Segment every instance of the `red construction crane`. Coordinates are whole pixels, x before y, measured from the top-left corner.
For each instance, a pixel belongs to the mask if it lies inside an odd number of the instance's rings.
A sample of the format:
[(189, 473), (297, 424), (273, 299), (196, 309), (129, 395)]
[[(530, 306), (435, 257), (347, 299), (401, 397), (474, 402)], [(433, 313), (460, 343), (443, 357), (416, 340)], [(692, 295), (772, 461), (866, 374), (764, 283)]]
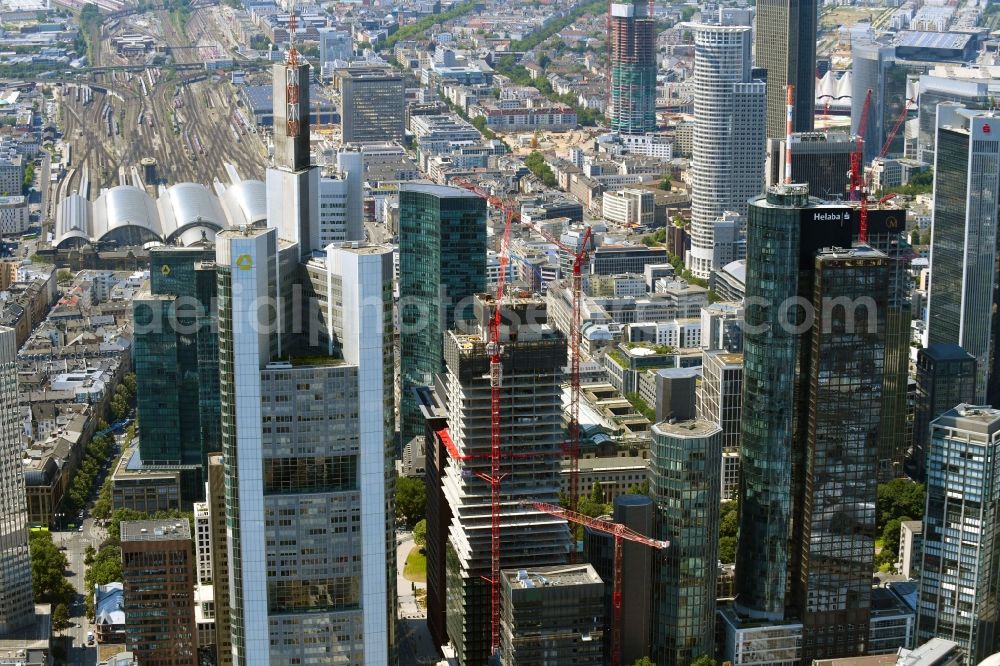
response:
[[(570, 415), (568, 427), (568, 440), (564, 448), (570, 459), (569, 502), (569, 509), (575, 512), (578, 506), (579, 489), (580, 426), (579, 421), (580, 386), (580, 350), (582, 318), (582, 267), (593, 241), (591, 228), (587, 227), (581, 240), (579, 247), (574, 248), (544, 232), (539, 231), (544, 238), (573, 257), (572, 272), (572, 314), (569, 346), (570, 366)], [(575, 546), (571, 551), (571, 557), (575, 559)]]
[[(860, 201), (859, 214), (860, 220), (859, 239), (861, 243), (867, 243), (868, 237), (868, 211), (871, 182), (874, 176), (874, 166), (885, 158), (897, 134), (905, 122), (908, 114), (910, 99), (904, 100), (903, 107), (878, 154), (872, 161), (871, 166), (866, 176), (862, 169), (864, 136), (867, 127), (867, 123), (871, 102), (872, 92), (870, 88), (866, 95), (858, 132), (855, 149), (851, 156), (850, 189), (851, 201)], [(884, 199), (881, 203), (889, 199)]]
[(611, 666), (621, 666), (621, 626), (622, 604), (622, 544), (625, 539), (661, 550), (669, 547), (669, 542), (649, 538), (619, 523), (593, 518), (556, 506), (540, 502), (530, 502), (529, 505), (537, 510), (574, 523), (586, 526), (614, 537), (614, 573), (612, 593), (613, 618), (611, 656)]

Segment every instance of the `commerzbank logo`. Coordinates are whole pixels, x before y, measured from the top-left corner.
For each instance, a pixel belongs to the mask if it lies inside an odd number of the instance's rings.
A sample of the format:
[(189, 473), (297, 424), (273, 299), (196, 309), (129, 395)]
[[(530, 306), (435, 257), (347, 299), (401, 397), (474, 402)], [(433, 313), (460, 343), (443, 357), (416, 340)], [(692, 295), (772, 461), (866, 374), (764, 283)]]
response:
[(251, 269), (253, 265), (252, 257), (248, 254), (242, 254), (237, 257), (235, 264), (241, 270), (245, 271)]

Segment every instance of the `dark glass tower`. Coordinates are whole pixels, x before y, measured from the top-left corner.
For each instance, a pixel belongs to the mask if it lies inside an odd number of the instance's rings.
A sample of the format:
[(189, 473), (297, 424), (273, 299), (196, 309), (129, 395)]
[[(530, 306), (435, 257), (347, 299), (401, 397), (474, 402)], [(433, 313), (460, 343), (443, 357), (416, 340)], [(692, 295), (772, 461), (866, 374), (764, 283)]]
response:
[(434, 185), (407, 184), (400, 188), (400, 235), (401, 399), (401, 430), (403, 443), (424, 433), (424, 420), (411, 390), (415, 386), (430, 386), (434, 375), (444, 370), (442, 351), (443, 334), (455, 326), (456, 321), (472, 319), (471, 297), (486, 290), (486, 201), (472, 192), (459, 188)]
[(741, 615), (778, 622), (797, 619), (805, 624), (803, 652), (804, 659), (863, 654), (867, 632), (871, 567), (874, 551), (876, 468), (886, 344), (886, 314), (891, 286), (887, 256), (866, 246), (850, 250), (856, 222), (849, 209), (810, 199), (805, 185), (770, 187), (766, 196), (751, 203), (748, 224), (747, 297), (742, 445), (741, 525), (737, 554), (736, 609)]
[(786, 85), (794, 84), (794, 128), (796, 132), (811, 131), (814, 125), (817, 19), (817, 0), (759, 0), (757, 4), (755, 49), (757, 66), (767, 70), (767, 107), (766, 128), (769, 139), (786, 135)]
[(217, 322), (214, 306), (216, 283), (213, 247), (160, 247), (151, 249), (150, 289), (136, 297), (133, 303), (135, 334), (133, 358), (136, 376), (140, 456), (144, 465), (182, 468), (182, 500), (189, 502), (201, 500), (208, 453), (220, 450), (220, 423)]
[(916, 399), (913, 432), (913, 448), (912, 455), (915, 479), (925, 480), (927, 452), (930, 441), (930, 423), (939, 416), (961, 403), (970, 403), (974, 400), (977, 366), (975, 358), (956, 344), (934, 344), (918, 351), (916, 367)]

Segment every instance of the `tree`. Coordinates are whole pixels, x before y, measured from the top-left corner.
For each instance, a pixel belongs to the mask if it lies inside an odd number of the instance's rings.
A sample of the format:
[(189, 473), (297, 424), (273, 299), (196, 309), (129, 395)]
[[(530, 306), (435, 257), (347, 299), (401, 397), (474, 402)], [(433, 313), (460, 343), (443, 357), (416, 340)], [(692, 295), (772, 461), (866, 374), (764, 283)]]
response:
[(595, 482), (592, 486), (589, 498), (593, 503), (599, 503), (604, 504), (606, 499), (601, 482)]
[(910, 515), (914, 519), (920, 519), (924, 514), (924, 485), (905, 479), (895, 479), (890, 482), (878, 485), (876, 505), (877, 511), (877, 529), (879, 534), (883, 531), (890, 520)]
[(32, 570), (33, 590), (36, 603), (69, 603), (74, 593), (73, 589), (66, 577), (65, 571), (69, 565), (64, 553), (57, 549), (53, 542), (51, 533), (39, 530), (31, 532), (29, 538), (29, 547)]
[(670, 176), (665, 176), (661, 181), (658, 186), (659, 189), (666, 191), (670, 191), (672, 187), (672, 182)]
[(426, 519), (420, 519), (413, 528), (413, 536), (415, 544), (422, 550), (426, 545), (427, 527)]
[(901, 527), (901, 523), (912, 519), (907, 516), (899, 518), (893, 518), (887, 522), (882, 532), (882, 552), (889, 552), (893, 557), (893, 562), (898, 555), (898, 551)]
[(426, 489), (423, 480), (406, 477), (400, 477), (396, 485), (396, 515), (398, 519), (402, 519), (407, 525), (413, 525), (426, 515)]
[(649, 657), (642, 657), (634, 662), (631, 666), (656, 666), (656, 664), (651, 661)]
[(53, 628), (57, 631), (61, 631), (71, 626), (70, 616), (67, 604), (63, 603), (57, 603), (52, 611), (52, 622)]
[(719, 540), (719, 547), (718, 558), (722, 563), (727, 564), (735, 563), (736, 549), (737, 541), (735, 537), (721, 537)]
[(650, 483), (648, 479), (641, 482), (641, 484), (631, 484), (628, 489), (628, 494), (649, 495), (650, 493)]
[(691, 662), (691, 666), (716, 666), (716, 661), (712, 658), (706, 655), (703, 655), (698, 657)]

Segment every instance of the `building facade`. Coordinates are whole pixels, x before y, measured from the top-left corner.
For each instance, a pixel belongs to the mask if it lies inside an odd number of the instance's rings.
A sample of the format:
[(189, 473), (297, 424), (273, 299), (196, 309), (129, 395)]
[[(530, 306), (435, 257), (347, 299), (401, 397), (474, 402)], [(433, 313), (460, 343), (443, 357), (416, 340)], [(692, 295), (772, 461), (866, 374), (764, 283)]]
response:
[(486, 289), (486, 201), (471, 192), (460, 188), (412, 184), (400, 188), (400, 261), (401, 333), (400, 337), (402, 390), (400, 425), (403, 442), (423, 433), (423, 420), (411, 392), (412, 387), (432, 385), (434, 374), (443, 371), (442, 336), (461, 320), (473, 318), (470, 297)]
[(125, 608), (126, 646), (143, 663), (152, 666), (198, 666), (198, 638), (195, 616), (194, 589), (197, 581), (190, 523), (185, 519), (124, 521), (120, 524), (122, 568)]
[(713, 656), (716, 617), (716, 580), (718, 572), (718, 530), (720, 514), (719, 504), (722, 449), (722, 429), (716, 424), (702, 419), (674, 423), (662, 422), (652, 427), (651, 490), (657, 509), (657, 537), (671, 543), (658, 560), (654, 578), (653, 662), (666, 666), (682, 666), (701, 656)]
[(388, 141), (402, 142), (405, 137), (404, 127), (405, 113), (405, 88), (402, 76), (387, 68), (365, 67), (352, 67), (335, 71), (335, 76), (339, 79), (342, 103), (342, 139), (344, 144), (381, 143)]
[(933, 344), (918, 351), (916, 366), (916, 398), (914, 407), (913, 438), (913, 459), (917, 477), (924, 480), (926, 458), (930, 443), (930, 422), (959, 404), (973, 402), (975, 398), (977, 371), (976, 359), (957, 344)]
[(812, 131), (814, 123), (817, 26), (817, 4), (815, 0), (763, 0), (756, 8), (756, 27), (755, 52), (756, 64), (767, 71), (766, 135), (769, 139), (786, 135), (786, 86), (794, 85), (794, 131)]
[(965, 653), (969, 663), (978, 663), (997, 650), (1000, 604), (998, 600), (998, 572), (995, 566), (1000, 528), (997, 512), (1000, 501), (1000, 410), (959, 404), (931, 423), (931, 443), (927, 463), (927, 500), (923, 534), (923, 555), (918, 600), (917, 643), (921, 644), (933, 638), (941, 638), (956, 642)]
[(621, 1), (609, 4), (609, 49), (611, 77), (611, 130), (626, 134), (644, 134), (656, 130), (656, 78), (657, 72), (655, 19), (650, 15), (650, 6), (642, 0)]
[(21, 435), (22, 427), (18, 406), (17, 367), (17, 352), (14, 329), (0, 326), (0, 591), (0, 639), (6, 635), (29, 626), (35, 622), (31, 564), (28, 545), (27, 509), (22, 464)]
[(716, 255), (714, 225), (727, 212), (746, 215), (747, 201), (761, 192), (763, 183), (762, 174), (765, 162), (765, 84), (751, 77), (751, 28), (741, 26), (697, 25), (693, 27), (695, 42), (694, 95), (694, 135), (692, 149), (692, 167), (691, 248), (686, 258), (686, 266), (695, 276), (706, 279), (723, 265), (714, 265)]

